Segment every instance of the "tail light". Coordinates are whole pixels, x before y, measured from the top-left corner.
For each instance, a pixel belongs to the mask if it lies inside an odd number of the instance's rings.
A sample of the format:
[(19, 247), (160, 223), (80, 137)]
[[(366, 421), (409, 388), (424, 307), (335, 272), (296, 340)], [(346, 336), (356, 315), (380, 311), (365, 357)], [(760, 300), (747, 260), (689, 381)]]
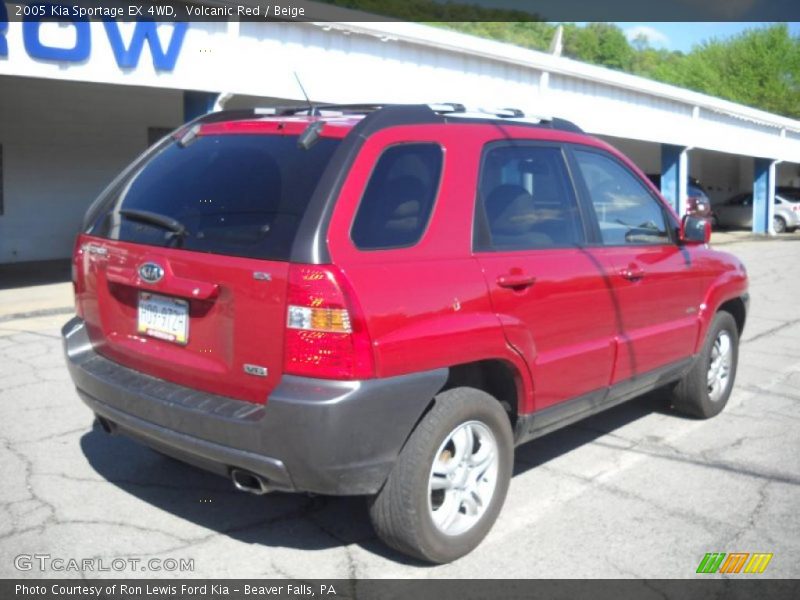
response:
[(791, 206), (793, 212), (800, 212), (800, 204), (793, 204), (792, 207)]
[(289, 284), (284, 367), (285, 373), (321, 378), (360, 379), (374, 376), (374, 365), (371, 344), (362, 315), (348, 283), (340, 271), (334, 267), (313, 265), (291, 265), (289, 273)]

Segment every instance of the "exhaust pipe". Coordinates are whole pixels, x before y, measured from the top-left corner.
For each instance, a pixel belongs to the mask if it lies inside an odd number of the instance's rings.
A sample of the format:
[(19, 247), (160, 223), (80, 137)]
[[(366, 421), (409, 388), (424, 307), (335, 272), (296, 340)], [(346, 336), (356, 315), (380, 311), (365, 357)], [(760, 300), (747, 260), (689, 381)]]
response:
[(101, 416), (97, 415), (96, 420), (99, 425), (104, 432), (108, 434), (114, 434), (116, 429), (116, 424), (112, 422)]
[(271, 492), (272, 488), (269, 484), (267, 480), (253, 473), (235, 468), (231, 470), (231, 479), (234, 485), (238, 490), (257, 495), (262, 495)]

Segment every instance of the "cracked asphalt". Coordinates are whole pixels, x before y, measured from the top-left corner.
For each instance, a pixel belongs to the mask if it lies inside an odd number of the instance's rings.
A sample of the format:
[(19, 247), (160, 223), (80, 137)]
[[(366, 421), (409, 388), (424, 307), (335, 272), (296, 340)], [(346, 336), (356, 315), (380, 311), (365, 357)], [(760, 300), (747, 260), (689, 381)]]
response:
[[(727, 409), (709, 422), (684, 418), (670, 411), (662, 394), (650, 394), (519, 448), (508, 500), (494, 529), (477, 551), (453, 564), (433, 567), (417, 563), (383, 547), (370, 528), (362, 498), (336, 498), (278, 494), (256, 497), (235, 491), (227, 481), (169, 459), (123, 438), (109, 437), (92, 424), (92, 416), (74, 392), (62, 358), (58, 327), (68, 319), (68, 309), (40, 309), (34, 301), (31, 317), (17, 312), (0, 324), (0, 577), (139, 576), (137, 571), (85, 573), (14, 569), (15, 555), (44, 553), (61, 558), (159, 558), (194, 559), (195, 571), (180, 573), (153, 572), (147, 576), (270, 578), (473, 577), (491, 578), (628, 577), (669, 578), (695, 577), (695, 569), (706, 552), (771, 552), (775, 555), (762, 577), (800, 577), (800, 279), (794, 276), (800, 251), (800, 234), (773, 241), (741, 241), (722, 248), (743, 258), (751, 276), (751, 311), (741, 346), (738, 379)], [(25, 288), (34, 299), (36, 288)]]

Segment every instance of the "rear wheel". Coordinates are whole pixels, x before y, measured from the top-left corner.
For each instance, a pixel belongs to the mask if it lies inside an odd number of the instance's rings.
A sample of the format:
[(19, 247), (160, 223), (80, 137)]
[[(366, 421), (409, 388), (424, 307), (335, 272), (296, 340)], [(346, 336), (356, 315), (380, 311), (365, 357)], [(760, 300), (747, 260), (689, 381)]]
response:
[(738, 358), (738, 329), (735, 321), (731, 314), (723, 311), (716, 314), (709, 330), (706, 341), (692, 368), (676, 386), (673, 391), (673, 404), (676, 409), (687, 414), (702, 418), (710, 418), (722, 411), (729, 399), (736, 373)]
[(787, 228), (786, 222), (783, 218), (779, 216), (775, 216), (773, 220), (773, 226), (775, 233), (782, 233), (786, 232)]
[(379, 537), (390, 546), (406, 554), (435, 563), (446, 563), (471, 552), (484, 538), (497, 518), (506, 496), (513, 464), (513, 439), (509, 418), (497, 400), (484, 392), (470, 388), (454, 388), (438, 395), (433, 406), (409, 438), (382, 490), (370, 500), (370, 518)]

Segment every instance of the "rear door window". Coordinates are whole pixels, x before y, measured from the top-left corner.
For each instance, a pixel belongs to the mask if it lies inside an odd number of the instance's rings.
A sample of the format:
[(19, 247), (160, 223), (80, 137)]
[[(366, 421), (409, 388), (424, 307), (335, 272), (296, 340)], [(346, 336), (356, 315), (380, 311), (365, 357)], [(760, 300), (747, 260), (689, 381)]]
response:
[(431, 143), (407, 143), (387, 148), (378, 159), (356, 213), (351, 230), (351, 238), (357, 248), (364, 250), (371, 250), (408, 247), (418, 243), (426, 229), (433, 209), (439, 185), (443, 161), (443, 150), (439, 145)]
[[(89, 233), (115, 240), (213, 253), (274, 260), (288, 260), (297, 230), (319, 179), (340, 141), (323, 137), (308, 149), (298, 148), (296, 136), (258, 135), (200, 135), (185, 144), (175, 141), (164, 147), (110, 190), (103, 209), (90, 227)], [(184, 228), (182, 232), (149, 219), (147, 215), (163, 217)]]
[(800, 190), (793, 189), (789, 189), (784, 188), (775, 192), (787, 200), (791, 202), (800, 202)]
[(531, 144), (495, 143), (490, 145), (484, 155), (479, 184), (479, 209), (476, 227), (475, 250), (518, 250), (571, 247), (582, 244), (585, 239), (577, 203), (561, 148), (552, 146), (542, 146)]

